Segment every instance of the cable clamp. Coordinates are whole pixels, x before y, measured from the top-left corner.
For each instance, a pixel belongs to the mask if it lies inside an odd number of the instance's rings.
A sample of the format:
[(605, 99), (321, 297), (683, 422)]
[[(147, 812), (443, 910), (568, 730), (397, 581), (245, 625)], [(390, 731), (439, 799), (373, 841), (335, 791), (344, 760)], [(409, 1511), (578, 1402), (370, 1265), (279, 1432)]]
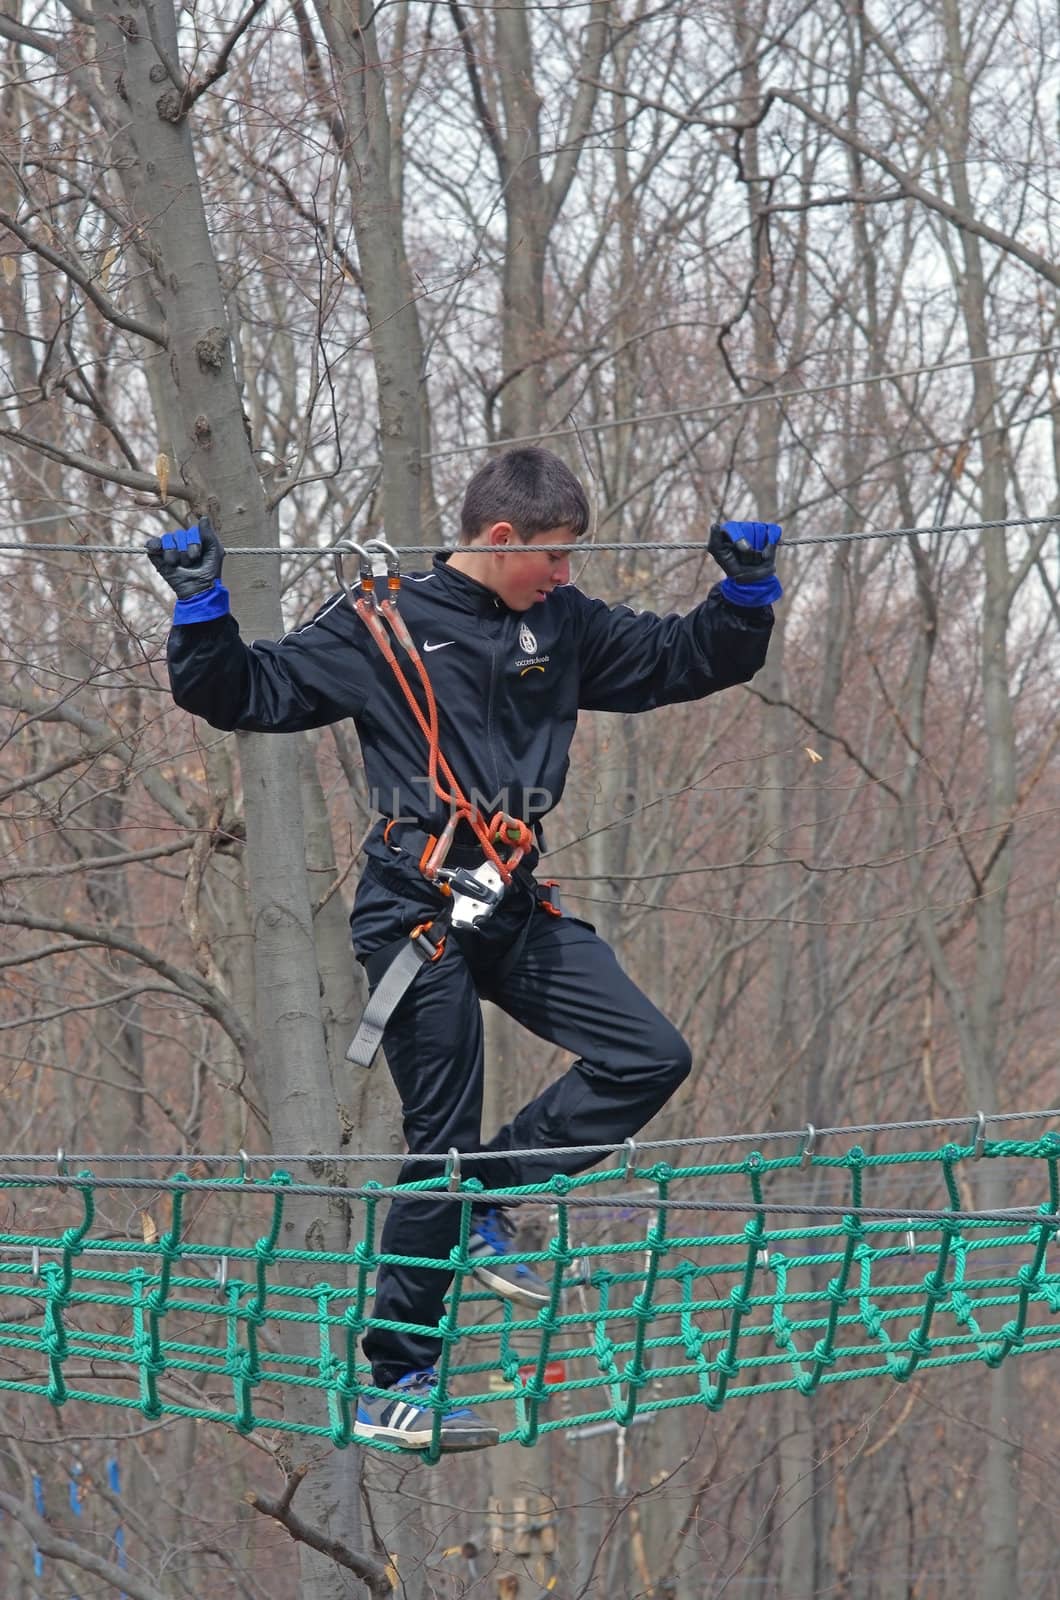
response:
[(216, 1289), (218, 1298), (224, 1300), (229, 1276), (229, 1257), (225, 1255), (219, 1258), (214, 1276), (212, 1281)]
[(980, 1109), (977, 1113), (974, 1135), (973, 1159), (977, 1161), (982, 1158), (986, 1137), (986, 1120), (985, 1115)]
[(626, 1153), (626, 1163), (623, 1175), (623, 1181), (628, 1181), (637, 1176), (637, 1155), (635, 1142), (632, 1137), (628, 1137), (624, 1142)]
[(809, 1122), (806, 1125), (804, 1140), (800, 1155), (800, 1168), (805, 1169), (809, 1164), (814, 1154), (817, 1136), (817, 1131), (813, 1123)]
[(461, 1183), (461, 1156), (456, 1147), (451, 1147), (447, 1155), (445, 1175), (448, 1181), (448, 1189), (453, 1192), (459, 1191)]
[(239, 1148), (238, 1153), (240, 1164), (239, 1182), (246, 1182), (248, 1177), (248, 1166), (251, 1159), (248, 1153), (244, 1148)]
[(31, 1272), (32, 1280), (35, 1284), (40, 1281), (41, 1273), (41, 1251), (39, 1245), (34, 1244), (31, 1249)]
[[(55, 1159), (57, 1176), (61, 1179), (66, 1179), (69, 1175), (64, 1148), (60, 1145), (57, 1150)], [(65, 1190), (65, 1185), (62, 1185), (63, 1191)]]
[(905, 1237), (905, 1246), (907, 1253), (911, 1256), (915, 1256), (916, 1252), (916, 1245), (912, 1218), (907, 1218), (907, 1231)]

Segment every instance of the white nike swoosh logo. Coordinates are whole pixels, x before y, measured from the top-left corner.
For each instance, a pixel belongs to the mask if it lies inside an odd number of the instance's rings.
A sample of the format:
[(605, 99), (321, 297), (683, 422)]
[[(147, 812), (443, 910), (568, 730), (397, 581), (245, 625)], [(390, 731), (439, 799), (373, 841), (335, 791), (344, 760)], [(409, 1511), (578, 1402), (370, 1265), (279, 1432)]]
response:
[(451, 644), (456, 641), (445, 641), (440, 643), (432, 644), (424, 642), (423, 647), (424, 652), (429, 652), (443, 648)]

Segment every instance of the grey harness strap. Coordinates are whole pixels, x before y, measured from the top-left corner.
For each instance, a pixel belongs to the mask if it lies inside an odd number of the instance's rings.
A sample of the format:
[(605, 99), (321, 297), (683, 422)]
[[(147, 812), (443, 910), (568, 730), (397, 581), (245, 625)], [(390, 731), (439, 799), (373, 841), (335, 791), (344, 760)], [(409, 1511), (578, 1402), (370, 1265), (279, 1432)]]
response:
[(371, 1066), (381, 1044), (385, 1030), (390, 1018), (423, 966), (439, 958), (445, 939), (446, 928), (443, 924), (436, 938), (433, 928), (419, 930), (403, 940), (396, 956), (387, 966), (367, 1005), (355, 1034), (346, 1052), (346, 1059), (357, 1065), (367, 1068)]

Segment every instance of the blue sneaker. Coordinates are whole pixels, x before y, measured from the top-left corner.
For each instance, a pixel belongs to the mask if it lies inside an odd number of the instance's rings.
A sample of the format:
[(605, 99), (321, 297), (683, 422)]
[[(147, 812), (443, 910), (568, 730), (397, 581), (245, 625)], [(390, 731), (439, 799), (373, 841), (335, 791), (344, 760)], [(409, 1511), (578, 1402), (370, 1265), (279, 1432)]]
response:
[[(428, 1402), (435, 1386), (435, 1370), (431, 1369), (409, 1373), (378, 1397), (361, 1396), (353, 1429), (354, 1437), (390, 1443), (409, 1450), (428, 1448), (433, 1438), (435, 1412)], [(445, 1452), (467, 1451), (489, 1447), (498, 1443), (500, 1430), (484, 1422), (471, 1408), (458, 1406), (442, 1414), (439, 1435), (440, 1447)]]
[(517, 1227), (503, 1208), (491, 1208), (484, 1212), (474, 1214), (467, 1255), (473, 1264), (474, 1278), (499, 1296), (537, 1310), (550, 1301), (550, 1287), (528, 1263), (510, 1261)]

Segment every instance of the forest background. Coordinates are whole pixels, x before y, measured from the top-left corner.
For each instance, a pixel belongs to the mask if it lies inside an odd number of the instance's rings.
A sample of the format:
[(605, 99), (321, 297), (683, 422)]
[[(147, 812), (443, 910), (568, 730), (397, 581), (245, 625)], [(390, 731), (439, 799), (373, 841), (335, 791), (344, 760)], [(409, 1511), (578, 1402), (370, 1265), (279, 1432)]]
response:
[[(547, 867), (693, 1044), (696, 1072), (651, 1133), (716, 1133), (1044, 1108), (1057, 1103), (1057, 537), (1060, 502), (1057, 13), (1033, 0), (825, 4), (792, 0), (474, 4), (172, 1), (4, 0), (0, 22), (0, 424), (3, 767), (0, 789), (0, 1147), (9, 1151), (397, 1151), (400, 1125), (383, 1069), (355, 1078), (342, 1059), (362, 998), (345, 922), (368, 801), (350, 728), (280, 739), (222, 736), (173, 709), (163, 664), (169, 601), (137, 550), (144, 538), (210, 512), (232, 554), (225, 571), (245, 637), (278, 636), (330, 592), (328, 561), (239, 556), (241, 545), (308, 549), (384, 531), (397, 544), (446, 544), (468, 473), (502, 440), (543, 439), (581, 473), (593, 499), (593, 539), (622, 545), (577, 561), (582, 587), (643, 610), (687, 609), (717, 576), (696, 542), (717, 514), (780, 519), (789, 539), (911, 528), (895, 537), (789, 548), (769, 665), (748, 688), (652, 717), (584, 717)], [(394, 1570), (402, 1595), (594, 1596), (1057, 1596), (1058, 1366), (1046, 1358), (919, 1379), (666, 1414), (642, 1429), (497, 1451), (441, 1471), (310, 1448), (301, 1514)], [(289, 1461), (224, 1429), (28, 1401), (8, 1392), (0, 1405), (0, 1585), (6, 1597), (336, 1597), (366, 1593), (365, 1582), (286, 1535), (244, 1503), (245, 1490), (274, 1494)], [(491, 1014), (490, 1120), (531, 1094), (561, 1063)], [(291, 1208), (292, 1237), (342, 1249), (352, 1220), (339, 1201)], [(531, 1559), (513, 1536), (515, 1507), (551, 1530)], [(977, 1204), (1008, 1203), (1012, 1193), (988, 1169), (975, 1175)], [(119, 1235), (142, 1226), (135, 1204), (115, 1199), (106, 1214)], [(4, 1377), (37, 1372), (5, 1354)]]

